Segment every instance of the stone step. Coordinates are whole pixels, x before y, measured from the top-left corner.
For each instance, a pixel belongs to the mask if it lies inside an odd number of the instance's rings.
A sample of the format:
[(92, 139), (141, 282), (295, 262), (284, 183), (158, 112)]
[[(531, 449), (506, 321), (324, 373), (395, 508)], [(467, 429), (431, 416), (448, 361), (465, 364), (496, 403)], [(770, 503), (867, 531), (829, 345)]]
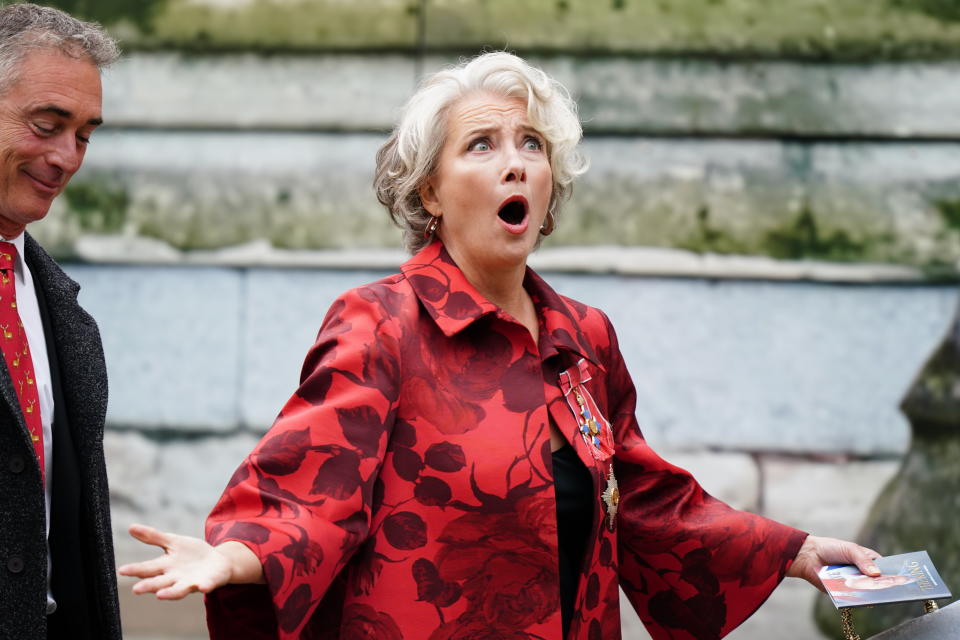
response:
[[(620, 345), (638, 387), (638, 413), (644, 433), (658, 446), (797, 452), (843, 451), (867, 456), (900, 454), (906, 447), (909, 430), (897, 407), (919, 366), (942, 337), (955, 307), (956, 293), (952, 288), (657, 279), (618, 276), (546, 274), (547, 281), (559, 292), (606, 310), (618, 332)], [(108, 417), (112, 425), (163, 434), (172, 430), (211, 436), (264, 432), (295, 388), (302, 361), (331, 302), (344, 290), (374, 280), (390, 271), (361, 271), (181, 266), (69, 265), (69, 272), (82, 286), (81, 301), (99, 321), (109, 368), (111, 399)]]
[(487, 47), (657, 54), (681, 53), (728, 57), (789, 56), (816, 59), (885, 59), (957, 54), (958, 44), (957, 10), (952, 3), (914, 0), (866, 3), (861, 0), (780, 0), (773, 11), (768, 1), (706, 2), (702, 0), (661, 0), (650, 2), (567, 0), (517, 3), (510, 0), (242, 0), (143, 0), (129, 3), (79, 2), (75, 8), (113, 28), (128, 49), (170, 47), (197, 50), (232, 50), (254, 48), (265, 51), (306, 51), (340, 49), (450, 49), (474, 51)]
[[(780, 136), (817, 138), (960, 139), (960, 61), (899, 63), (823, 64), (780, 61), (717, 62), (704, 59), (605, 57), (559, 54), (528, 58), (564, 83), (578, 103), (586, 133), (698, 136)], [(433, 71), (458, 61), (455, 55), (418, 56), (377, 52), (263, 56), (247, 53), (214, 55), (165, 52), (129, 54), (107, 72), (104, 84), (104, 108), (109, 126), (232, 130), (237, 129), (351, 131), (389, 130), (396, 121), (398, 109), (412, 93), (420, 73)]]
[[(582, 147), (593, 167), (580, 179), (554, 233), (544, 246), (610, 245), (668, 247), (724, 254), (764, 255), (780, 259), (815, 259), (846, 262), (889, 262), (922, 267), (932, 275), (956, 273), (960, 247), (960, 143), (808, 143), (767, 140), (676, 139), (593, 136)], [(375, 152), (385, 138), (380, 134), (112, 130), (96, 134), (84, 167), (34, 234), (57, 252), (70, 254), (77, 238), (88, 232), (155, 238), (180, 249), (214, 249), (260, 240), (287, 249), (332, 249), (399, 246), (399, 234), (371, 189)]]

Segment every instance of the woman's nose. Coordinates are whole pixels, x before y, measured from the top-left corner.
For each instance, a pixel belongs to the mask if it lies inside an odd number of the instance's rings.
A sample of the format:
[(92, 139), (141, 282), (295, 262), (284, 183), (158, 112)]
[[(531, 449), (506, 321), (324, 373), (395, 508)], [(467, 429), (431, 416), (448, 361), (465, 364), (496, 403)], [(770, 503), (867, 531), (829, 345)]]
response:
[(524, 161), (519, 149), (514, 149), (509, 150), (504, 171), (501, 180), (503, 183), (516, 182), (526, 182), (527, 179)]

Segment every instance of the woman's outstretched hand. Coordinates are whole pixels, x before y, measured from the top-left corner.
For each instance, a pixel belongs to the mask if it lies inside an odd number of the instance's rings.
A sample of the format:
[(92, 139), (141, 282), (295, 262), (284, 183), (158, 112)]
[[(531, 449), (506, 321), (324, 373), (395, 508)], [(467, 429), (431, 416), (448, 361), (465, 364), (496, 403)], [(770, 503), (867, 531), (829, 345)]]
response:
[(804, 542), (795, 559), (787, 572), (787, 576), (801, 578), (806, 580), (822, 591), (824, 590), (818, 575), (819, 569), (825, 565), (836, 564), (854, 564), (864, 575), (875, 576), (880, 575), (880, 570), (873, 561), (882, 556), (875, 551), (852, 542), (838, 539), (809, 535)]
[(258, 558), (249, 548), (239, 542), (229, 541), (215, 547), (198, 538), (163, 532), (149, 526), (134, 524), (128, 529), (131, 535), (142, 542), (160, 547), (165, 551), (163, 555), (151, 560), (123, 565), (117, 570), (120, 575), (142, 578), (133, 587), (134, 594), (155, 593), (158, 599), (175, 600), (180, 599), (195, 591), (208, 593), (223, 585), (262, 582), (262, 568)]

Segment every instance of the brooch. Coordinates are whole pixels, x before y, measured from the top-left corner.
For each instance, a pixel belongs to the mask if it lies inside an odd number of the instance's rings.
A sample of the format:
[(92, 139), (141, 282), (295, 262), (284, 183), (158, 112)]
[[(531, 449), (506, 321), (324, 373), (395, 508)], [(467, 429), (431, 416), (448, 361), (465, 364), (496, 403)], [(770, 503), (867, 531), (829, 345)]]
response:
[(618, 509), (620, 497), (617, 479), (614, 474), (613, 464), (611, 463), (609, 469), (606, 488), (601, 496), (606, 505), (607, 513), (607, 525), (610, 532), (614, 531), (616, 523), (615, 521)]
[(586, 442), (596, 447), (600, 447), (600, 428), (595, 417), (592, 414), (579, 390), (575, 388), (573, 391), (580, 410), (580, 415), (584, 421), (580, 425), (580, 430)]
[(614, 442), (611, 428), (608, 422), (601, 414), (598, 406), (587, 388), (585, 383), (591, 380), (586, 359), (581, 359), (576, 365), (560, 373), (560, 388), (575, 419), (577, 428), (592, 457), (599, 461), (604, 461), (614, 454)]

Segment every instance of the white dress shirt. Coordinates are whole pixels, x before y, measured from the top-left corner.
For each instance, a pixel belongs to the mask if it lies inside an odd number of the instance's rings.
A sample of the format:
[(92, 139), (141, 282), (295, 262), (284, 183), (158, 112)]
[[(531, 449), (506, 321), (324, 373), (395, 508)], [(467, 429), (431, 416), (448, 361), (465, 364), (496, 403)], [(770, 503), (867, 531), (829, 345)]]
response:
[[(42, 322), (32, 275), (24, 259), (24, 234), (22, 233), (15, 238), (3, 240), (14, 245), (17, 250), (17, 257), (14, 264), (15, 285), (18, 311), (26, 333), (37, 386), (43, 435), (45, 491), (45, 508), (47, 535), (49, 539), (52, 474), (52, 427), (54, 411), (54, 403), (52, 383)], [(55, 611), (56, 605), (49, 587), (51, 566), (48, 546), (47, 579), (47, 615)]]

